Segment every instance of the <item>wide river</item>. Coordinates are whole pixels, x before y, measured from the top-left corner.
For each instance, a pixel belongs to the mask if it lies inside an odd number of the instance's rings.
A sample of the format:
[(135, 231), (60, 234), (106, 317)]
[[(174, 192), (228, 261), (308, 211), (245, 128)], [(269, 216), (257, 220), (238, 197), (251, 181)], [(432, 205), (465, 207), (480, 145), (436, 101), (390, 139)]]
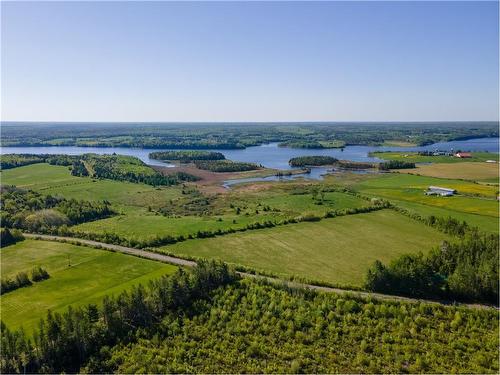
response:
[[(499, 152), (499, 138), (480, 138), (461, 141), (446, 142), (420, 147), (393, 147), (371, 146), (347, 146), (342, 149), (302, 149), (278, 147), (277, 143), (273, 143), (236, 150), (211, 150), (223, 153), (226, 158), (234, 161), (251, 162), (260, 164), (267, 168), (284, 169), (291, 169), (287, 162), (293, 157), (311, 155), (323, 155), (332, 156), (339, 159), (355, 161), (366, 161), (375, 162), (381, 160), (369, 156), (369, 152), (380, 151), (402, 151), (447, 150), (480, 151)], [(108, 154), (112, 153), (135, 156), (150, 165), (169, 166), (169, 164), (149, 158), (149, 153), (156, 151), (165, 151), (157, 149), (146, 149), (115, 147), (87, 147), (65, 146), (49, 146), (45, 147), (6, 147), (0, 148), (0, 154), (18, 153), (39, 154), (62, 154), (77, 155), (85, 153)]]
[[(408, 151), (441, 150), (484, 151), (499, 153), (499, 138), (480, 138), (462, 141), (443, 142), (421, 147), (396, 147), (374, 146), (347, 146), (342, 149), (302, 149), (278, 147), (278, 143), (274, 143), (234, 150), (212, 150), (223, 153), (227, 159), (235, 161), (250, 162), (256, 163), (268, 168), (283, 169), (292, 169), (287, 162), (292, 158), (297, 156), (318, 155), (332, 156), (343, 160), (376, 162), (381, 160), (368, 155), (372, 151)], [(107, 154), (118, 154), (134, 156), (150, 165), (173, 167), (173, 165), (149, 158), (149, 153), (156, 151), (164, 151), (166, 150), (113, 147), (88, 147), (66, 146), (50, 146), (40, 147), (6, 147), (0, 148), (0, 154), (18, 153), (39, 154), (59, 154), (78, 155), (86, 153)], [(321, 167), (311, 168), (311, 174), (298, 174), (290, 176), (271, 176), (225, 181), (224, 186), (228, 188), (232, 185), (244, 182), (251, 182), (296, 179), (296, 178), (321, 179), (323, 175), (329, 172), (329, 168)]]

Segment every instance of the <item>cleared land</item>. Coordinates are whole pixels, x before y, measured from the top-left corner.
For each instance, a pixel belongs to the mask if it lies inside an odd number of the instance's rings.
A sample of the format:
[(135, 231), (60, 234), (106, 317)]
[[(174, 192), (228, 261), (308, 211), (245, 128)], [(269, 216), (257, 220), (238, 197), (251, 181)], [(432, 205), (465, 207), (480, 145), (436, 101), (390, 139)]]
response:
[(72, 176), (68, 168), (64, 166), (55, 166), (43, 163), (1, 171), (2, 184), (15, 185), (19, 187), (38, 191), (44, 194), (59, 195), (69, 198), (88, 200), (107, 200), (113, 204), (121, 205), (146, 207), (150, 206), (154, 207), (161, 206), (181, 195), (181, 187), (171, 187), (155, 188), (149, 185), (118, 181), (106, 180), (98, 180), (87, 177)]
[[(21, 288), (0, 297), (2, 315), (2, 319), (9, 327), (14, 328), (22, 326), (28, 331), (34, 328), (40, 318), (45, 316), (48, 309), (52, 311), (63, 311), (70, 305), (84, 305), (90, 303), (100, 303), (105, 295), (116, 294), (138, 283), (144, 283), (151, 279), (174, 272), (176, 267), (170, 265), (113, 252), (68, 244), (55, 242), (31, 240), (26, 240), (14, 245), (1, 249), (1, 263), (2, 277), (10, 277), (21, 271), (29, 271), (36, 265), (42, 266), (49, 272), (50, 278), (25, 288)], [(68, 256), (72, 266), (68, 268)]]
[[(462, 220), (487, 232), (499, 233), (499, 204), (496, 198), (498, 186), (486, 185), (465, 181), (393, 173), (372, 175), (356, 175), (351, 173), (337, 176), (329, 176), (326, 181), (337, 185), (346, 186), (363, 194), (374, 197), (381, 197), (409, 210), (423, 216), (435, 215), (441, 217), (446, 217), (450, 216), (458, 220)], [(441, 197), (425, 196), (424, 191), (431, 185), (441, 186), (457, 189), (459, 193), (471, 194), (467, 196)]]
[(267, 271), (283, 276), (295, 276), (338, 284), (360, 286), (367, 269), (377, 259), (386, 262), (404, 253), (428, 250), (448, 237), (444, 234), (390, 210), (385, 210), (364, 214), (360, 214), (328, 219), (312, 223), (303, 223), (228, 235), (209, 239), (192, 240), (161, 248), (167, 252), (183, 256), (221, 259), (225, 261)]
[(434, 163), (454, 163), (477, 162), (484, 162), (487, 160), (499, 160), (499, 154), (486, 152), (473, 152), (471, 158), (460, 158), (452, 156), (430, 156), (420, 155), (416, 152), (409, 152), (399, 151), (397, 152), (373, 152), (371, 155), (384, 160), (398, 160), (419, 163), (429, 162)]
[(425, 176), (454, 179), (462, 179), (495, 183), (498, 183), (499, 173), (499, 163), (493, 163), (465, 162), (463, 163), (438, 163), (426, 165), (419, 165), (413, 169), (405, 169), (397, 170), (401, 173), (417, 174)]
[[(496, 198), (498, 186), (483, 185), (471, 182), (464, 181), (403, 174), (383, 174), (359, 181), (351, 186), (362, 193), (385, 198), (408, 201), (432, 206), (445, 208), (455, 211), (499, 218), (498, 217), (498, 202)], [(460, 195), (450, 197), (445, 197), (427, 196), (423, 193), (431, 185), (456, 189)]]

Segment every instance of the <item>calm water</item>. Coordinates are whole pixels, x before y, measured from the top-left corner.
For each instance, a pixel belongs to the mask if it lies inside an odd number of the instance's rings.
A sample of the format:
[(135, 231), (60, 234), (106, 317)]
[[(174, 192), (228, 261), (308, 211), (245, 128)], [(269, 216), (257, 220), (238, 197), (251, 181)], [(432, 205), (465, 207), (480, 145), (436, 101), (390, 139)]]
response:
[[(375, 162), (381, 160), (367, 156), (372, 151), (412, 151), (433, 150), (437, 149), (444, 150), (482, 151), (499, 152), (499, 138), (481, 138), (462, 141), (446, 142), (420, 147), (392, 147), (370, 146), (347, 146), (343, 150), (339, 149), (298, 149), (278, 147), (275, 143), (235, 150), (210, 150), (221, 152), (230, 160), (261, 164), (265, 167), (279, 169), (291, 169), (287, 162), (293, 157), (312, 155), (323, 155), (332, 156), (340, 159), (356, 161), (366, 161)], [(46, 154), (62, 154), (77, 155), (85, 153), (108, 154), (113, 153), (134, 156), (151, 165), (165, 166), (167, 164), (149, 158), (149, 153), (156, 151), (166, 151), (158, 149), (142, 149), (115, 147), (87, 147), (65, 146), (51, 146), (47, 147), (6, 147), (0, 148), (0, 154), (17, 153)]]
[[(348, 146), (343, 149), (304, 149), (282, 148), (275, 143), (235, 150), (211, 150), (221, 152), (230, 160), (256, 163), (268, 168), (283, 169), (292, 169), (288, 164), (289, 159), (300, 156), (315, 155), (321, 155), (332, 156), (342, 160), (377, 162), (379, 159), (368, 156), (369, 152), (380, 151), (403, 151), (448, 150), (479, 151), (499, 152), (499, 138), (481, 138), (462, 141), (445, 142), (421, 147), (393, 147), (371, 146)], [(113, 153), (134, 156), (151, 165), (162, 166), (173, 166), (170, 164), (148, 158), (149, 153), (156, 151), (166, 151), (157, 149), (142, 149), (115, 147), (87, 147), (65, 146), (49, 146), (47, 147), (6, 147), (0, 148), (0, 154), (19, 153), (42, 154), (60, 154), (77, 155), (85, 153), (108, 154)], [(322, 174), (327, 172), (326, 168), (318, 168), (311, 169), (311, 174), (279, 177), (283, 179), (291, 179), (299, 177), (314, 179), (320, 179)], [(266, 177), (271, 180), (280, 179), (276, 176)], [(228, 185), (233, 183), (227, 180)]]

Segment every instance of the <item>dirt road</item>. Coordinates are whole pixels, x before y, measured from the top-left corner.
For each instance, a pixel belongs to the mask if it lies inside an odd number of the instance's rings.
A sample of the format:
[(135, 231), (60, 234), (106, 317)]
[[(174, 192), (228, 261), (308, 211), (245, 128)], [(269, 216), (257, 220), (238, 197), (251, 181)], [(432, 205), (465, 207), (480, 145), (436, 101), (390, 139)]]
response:
[[(367, 292), (314, 285), (285, 280), (266, 276), (258, 275), (242, 272), (237, 273), (244, 277), (259, 279), (264, 279), (273, 283), (283, 283), (291, 287), (301, 288), (339, 294), (347, 294), (360, 297), (391, 301), (424, 302), (433, 304), (452, 305), (453, 304), (471, 308), (493, 308), (495, 307), (478, 304), (456, 304), (451, 301), (439, 301), (411, 298), (377, 293)], [(144, 250), (126, 247), (118, 245), (108, 244), (91, 240), (69, 237), (49, 235), (22, 233), (26, 238), (46, 240), (50, 241), (67, 242), (101, 248), (143, 258), (172, 264), (180, 266), (191, 267), (195, 266), (197, 262)]]

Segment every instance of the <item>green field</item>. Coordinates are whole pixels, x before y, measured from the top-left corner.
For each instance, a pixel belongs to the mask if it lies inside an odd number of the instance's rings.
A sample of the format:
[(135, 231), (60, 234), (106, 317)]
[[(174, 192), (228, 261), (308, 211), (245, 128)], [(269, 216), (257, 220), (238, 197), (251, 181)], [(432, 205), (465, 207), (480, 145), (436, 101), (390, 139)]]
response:
[(465, 163), (435, 163), (424, 165), (419, 165), (415, 168), (398, 170), (401, 173), (408, 173), (441, 178), (458, 179), (462, 179), (494, 183), (498, 184), (499, 176), (499, 165), (494, 163), (463, 162)]
[(227, 235), (218, 238), (192, 240), (161, 248), (167, 252), (185, 256), (221, 259), (225, 261), (271, 272), (283, 276), (296, 276), (338, 284), (361, 286), (367, 268), (377, 259), (386, 262), (404, 253), (429, 250), (433, 246), (438, 245), (446, 236), (435, 230), (390, 210), (384, 210), (365, 214), (352, 215), (310, 223), (303, 223)]
[(416, 152), (409, 152), (400, 151), (396, 152), (373, 152), (371, 155), (380, 159), (387, 160), (398, 160), (419, 163), (450, 163), (473, 162), (483, 162), (487, 160), (499, 160), (499, 154), (486, 152), (473, 152), (471, 158), (460, 158), (452, 156), (430, 156), (420, 155)]
[(107, 180), (97, 180), (87, 177), (72, 176), (68, 168), (64, 166), (55, 166), (43, 163), (1, 171), (2, 184), (13, 185), (23, 188), (34, 190), (44, 194), (59, 195), (69, 198), (88, 200), (107, 200), (113, 204), (145, 207), (149, 206), (156, 207), (161, 207), (170, 200), (180, 196), (180, 187), (156, 188), (144, 184)]
[[(28, 331), (33, 329), (40, 318), (45, 316), (48, 309), (55, 311), (63, 311), (70, 305), (84, 305), (90, 303), (100, 303), (105, 295), (116, 294), (138, 283), (144, 283), (151, 279), (174, 272), (176, 267), (161, 263), (109, 251), (94, 249), (87, 247), (55, 242), (32, 240), (26, 240), (14, 245), (1, 249), (1, 263), (2, 277), (11, 277), (21, 271), (29, 272), (36, 265), (43, 267), (50, 273), (50, 279), (35, 283), (31, 286), (10, 292), (0, 297), (2, 320), (11, 328), (16, 328), (22, 326)], [(68, 256), (72, 266), (68, 268)]]
[[(406, 201), (417, 203), (429, 206), (445, 208), (452, 211), (481, 215), (482, 216), (498, 218), (498, 202), (495, 198), (498, 187), (457, 180), (451, 180), (428, 177), (403, 174), (384, 174), (369, 178), (356, 182), (352, 187), (364, 194), (390, 199)], [(431, 185), (457, 189), (459, 194), (452, 197), (425, 196), (424, 191)]]

